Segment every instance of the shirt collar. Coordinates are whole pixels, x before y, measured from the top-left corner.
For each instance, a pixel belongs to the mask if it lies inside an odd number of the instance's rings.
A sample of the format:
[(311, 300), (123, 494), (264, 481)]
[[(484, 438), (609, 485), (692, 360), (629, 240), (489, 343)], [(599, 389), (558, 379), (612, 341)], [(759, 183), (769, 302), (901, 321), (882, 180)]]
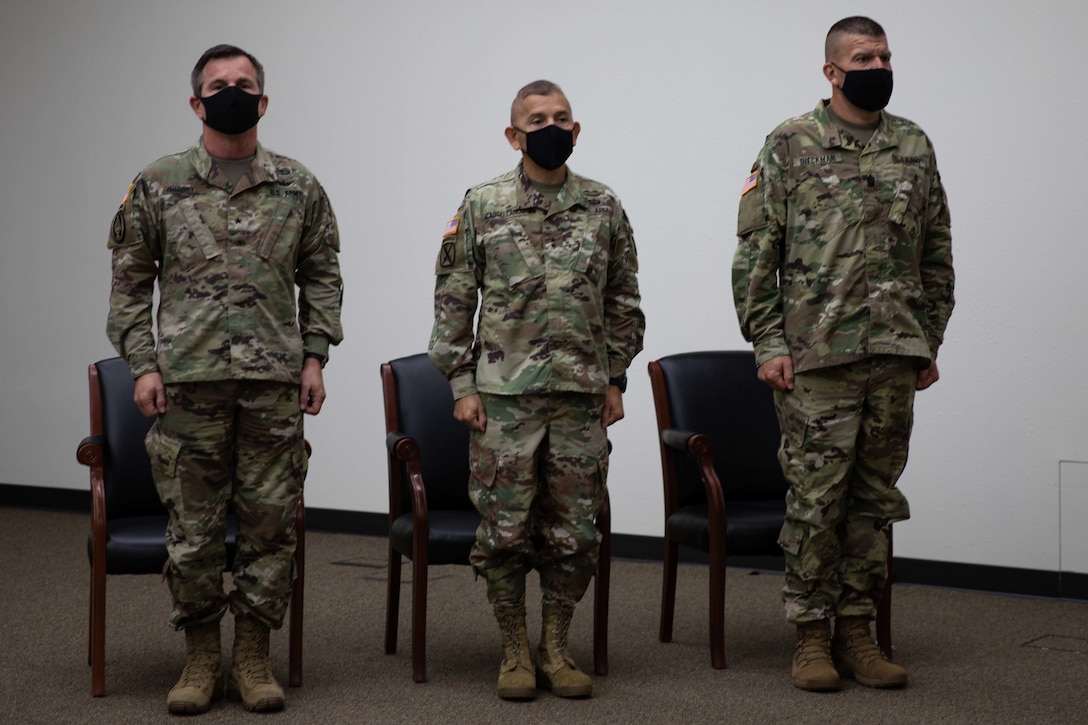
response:
[[(517, 194), (516, 204), (518, 209), (539, 208), (546, 208), (545, 199), (541, 193), (533, 189), (530, 181), (524, 172), (523, 163), (519, 162), (515, 171), (517, 184), (516, 188)], [(575, 175), (568, 167), (565, 180), (557, 196), (554, 211), (559, 211), (578, 206), (585, 206), (585, 200), (581, 186), (577, 181)]]
[[(255, 157), (249, 171), (239, 181), (235, 191), (269, 181), (276, 181), (278, 177), (276, 168), (268, 151), (258, 141)], [(215, 165), (214, 160), (201, 140), (191, 150), (191, 160), (198, 175), (210, 184), (226, 188), (228, 184), (225, 176)]]
[[(816, 122), (823, 147), (828, 149), (846, 147), (846, 141), (843, 136), (844, 131), (833, 123), (827, 109), (830, 103), (830, 99), (824, 99), (818, 102), (813, 114)], [(866, 148), (870, 150), (879, 150), (897, 146), (899, 141), (897, 132), (889, 122), (888, 115), (885, 111), (881, 111), (879, 123)]]

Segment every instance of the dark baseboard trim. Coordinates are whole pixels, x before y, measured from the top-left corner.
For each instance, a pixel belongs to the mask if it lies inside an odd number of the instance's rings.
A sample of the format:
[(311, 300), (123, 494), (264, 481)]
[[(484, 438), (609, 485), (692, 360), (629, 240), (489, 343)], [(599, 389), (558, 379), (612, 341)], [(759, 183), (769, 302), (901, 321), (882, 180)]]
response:
[(90, 512), (91, 498), (89, 490), (64, 489), (7, 484), (0, 484), (0, 506), (47, 509), (76, 512)]
[[(902, 558), (894, 558), (895, 582), (1040, 597), (1088, 600), (1088, 574), (1036, 570)], [(0, 484), (0, 506), (33, 508), (80, 512), (90, 512), (90, 495), (88, 491), (4, 484)], [(306, 507), (307, 530), (373, 536), (387, 536), (389, 523), (388, 514)], [(614, 534), (612, 540), (612, 551), (615, 558), (643, 561), (662, 561), (663, 543), (660, 537), (624, 534)], [(783, 568), (782, 557), (730, 557), (728, 566), (780, 572)], [(691, 564), (706, 564), (708, 560), (704, 553), (680, 547), (680, 561)]]

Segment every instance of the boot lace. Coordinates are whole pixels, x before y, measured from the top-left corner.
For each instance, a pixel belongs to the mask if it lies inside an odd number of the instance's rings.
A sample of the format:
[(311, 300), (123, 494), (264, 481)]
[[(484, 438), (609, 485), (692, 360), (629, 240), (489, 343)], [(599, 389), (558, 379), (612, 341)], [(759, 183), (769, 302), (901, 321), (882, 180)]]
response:
[(563, 664), (573, 670), (579, 670), (573, 659), (568, 652), (569, 629), (571, 625), (573, 616), (573, 610), (563, 607), (558, 609), (555, 627), (552, 639), (553, 650)]
[(185, 665), (179, 680), (178, 687), (193, 687), (199, 689), (203, 689), (209, 681), (214, 679), (215, 667), (215, 658), (208, 654), (197, 654)]
[(241, 652), (241, 660), (238, 665), (239, 671), (251, 685), (271, 684), (274, 680), (265, 654), (258, 643), (252, 643)]
[(527, 666), (529, 659), (528, 653), (523, 650), (518, 624), (518, 612), (516, 607), (499, 607), (498, 612), (498, 617), (501, 629), (509, 647), (510, 652), (513, 656), (511, 664), (513, 669), (519, 666)]
[(795, 659), (800, 666), (806, 666), (817, 663), (830, 661), (830, 646), (829, 639), (826, 633), (821, 631), (805, 632), (803, 637), (798, 640), (795, 651)]
[(867, 629), (855, 628), (847, 631), (843, 639), (843, 647), (846, 652), (864, 666), (868, 665), (876, 661), (884, 661), (885, 657), (880, 649), (872, 639)]

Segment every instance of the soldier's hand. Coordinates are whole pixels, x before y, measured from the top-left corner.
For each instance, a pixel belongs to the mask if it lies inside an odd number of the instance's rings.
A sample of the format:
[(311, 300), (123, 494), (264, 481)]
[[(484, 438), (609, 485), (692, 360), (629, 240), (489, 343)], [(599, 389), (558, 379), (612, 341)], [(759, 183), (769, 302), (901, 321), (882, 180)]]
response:
[(323, 382), (323, 374), (320, 361), (312, 357), (305, 359), (304, 366), (301, 374), (299, 406), (304, 413), (316, 416), (320, 411), (327, 396)]
[(760, 366), (757, 371), (758, 379), (776, 391), (785, 391), (794, 389), (794, 376), (791, 356), (785, 355), (769, 359)]
[(920, 391), (926, 389), (939, 380), (939, 372), (937, 366), (936, 359), (928, 367), (918, 372), (916, 384), (916, 389)]
[(606, 428), (612, 424), (624, 418), (624, 411), (622, 397), (622, 392), (618, 386), (610, 385), (606, 394), (605, 402), (602, 410), (601, 427)]
[(142, 414), (146, 417), (152, 417), (159, 414), (165, 413), (166, 408), (164, 387), (161, 374), (157, 372), (151, 372), (143, 375), (135, 380), (134, 401)]
[(482, 400), (479, 394), (472, 394), (455, 401), (454, 410), (454, 417), (472, 430), (482, 432), (486, 431), (487, 419)]

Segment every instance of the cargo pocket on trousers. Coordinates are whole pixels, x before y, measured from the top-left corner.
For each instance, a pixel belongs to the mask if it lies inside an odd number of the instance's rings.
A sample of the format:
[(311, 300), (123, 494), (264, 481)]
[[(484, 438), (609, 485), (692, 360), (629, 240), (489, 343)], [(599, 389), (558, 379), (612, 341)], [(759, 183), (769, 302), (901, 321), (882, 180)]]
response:
[(296, 475), (300, 483), (304, 481), (308, 472), (308, 465), (309, 457), (306, 450), (305, 442), (300, 440), (294, 449), (292, 456), (292, 464)]
[(490, 489), (494, 487), (497, 474), (497, 465), (495, 452), (480, 443), (481, 435), (473, 434), (470, 439), (470, 488), (475, 487)]
[(181, 448), (180, 442), (169, 439), (160, 432), (158, 421), (150, 427), (145, 439), (145, 446), (150, 460), (152, 471), (156, 478), (172, 479), (176, 477), (178, 464)]
[(784, 523), (779, 535), (778, 544), (784, 552), (796, 556), (800, 549), (804, 536), (804, 532), (799, 528), (791, 524), (787, 519)]
[(181, 491), (178, 476), (179, 460), (182, 446), (180, 442), (167, 437), (159, 430), (159, 423), (157, 420), (151, 427), (145, 439), (145, 445), (150, 461), (153, 480), (160, 499), (165, 507), (170, 508), (170, 502), (181, 500)]

